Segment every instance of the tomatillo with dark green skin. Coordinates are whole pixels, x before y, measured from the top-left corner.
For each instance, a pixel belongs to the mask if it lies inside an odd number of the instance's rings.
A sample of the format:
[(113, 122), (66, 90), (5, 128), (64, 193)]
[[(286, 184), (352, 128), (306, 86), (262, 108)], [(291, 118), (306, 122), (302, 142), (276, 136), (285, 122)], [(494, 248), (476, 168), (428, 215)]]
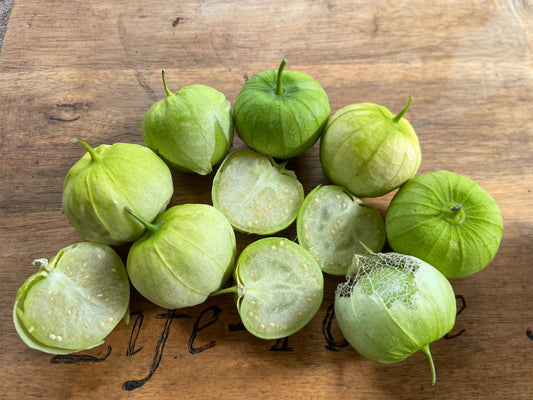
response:
[(386, 228), (388, 241), (394, 251), (415, 256), (431, 264), (450, 279), (472, 275), (489, 265), (497, 253), (503, 234), (503, 218), (496, 202), (491, 195), (477, 183), (466, 177), (449, 171), (438, 171), (420, 175), (412, 179), (402, 186), (392, 199), (386, 214)]
[(331, 109), (327, 94), (319, 83), (307, 74), (296, 71), (284, 71), (286, 60), (282, 60), (278, 70), (272, 70), (260, 72), (252, 76), (244, 85), (236, 99), (234, 107), (234, 117), (236, 130), (241, 139), (251, 148), (261, 153), (275, 158), (284, 159), (296, 157), (304, 152), (315, 144), (323, 131), (329, 117)]
[(142, 136), (145, 143), (171, 166), (177, 170), (205, 175), (211, 174), (213, 167), (225, 156), (232, 146), (234, 132), (231, 105), (223, 93), (209, 86), (197, 84), (184, 87), (174, 94), (167, 88), (164, 69), (162, 73), (164, 86), (167, 97), (153, 104), (145, 114), (142, 123)]

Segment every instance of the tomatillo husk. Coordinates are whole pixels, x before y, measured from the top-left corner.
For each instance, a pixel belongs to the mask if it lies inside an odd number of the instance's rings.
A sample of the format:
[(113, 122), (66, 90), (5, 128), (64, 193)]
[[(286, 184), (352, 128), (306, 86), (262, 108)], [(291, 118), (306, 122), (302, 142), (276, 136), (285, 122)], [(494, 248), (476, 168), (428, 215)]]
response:
[(453, 289), (448, 280), (436, 269), (429, 264), (414, 257), (395, 253), (374, 253), (370, 252), (366, 255), (356, 255), (346, 281), (338, 285), (335, 297), (335, 314), (342, 333), (354, 349), (368, 359), (382, 363), (395, 363), (403, 360), (418, 351), (422, 351), (428, 359), (432, 375), (432, 383), (435, 384), (436, 374), (429, 347), (430, 343), (444, 336), (454, 327), (456, 313), (456, 303)]
[(149, 223), (133, 213), (131, 218), (140, 220), (147, 228), (147, 232), (131, 246), (127, 259), (127, 270), (132, 283), (139, 293), (158, 306), (170, 309), (182, 308), (202, 303), (213, 292), (221, 288), (222, 284), (229, 278), (233, 270), (236, 253), (236, 241), (234, 232), (230, 224), (224, 216), (212, 206), (204, 204), (183, 204), (170, 208), (158, 216), (153, 223)]
[(69, 221), (85, 240), (103, 243), (113, 246), (132, 242), (140, 237), (144, 231), (144, 226), (130, 217), (125, 211), (124, 207), (129, 207), (148, 221), (152, 221), (168, 205), (174, 190), (171, 173), (167, 165), (150, 149), (142, 145), (126, 143), (116, 143), (112, 145), (100, 145), (95, 150), (82, 140), (75, 139), (86, 148), (87, 152), (70, 170), (65, 179), (63, 187), (62, 208)]
[(321, 138), (320, 145), (320, 156), (321, 166), (324, 174), (332, 183), (344, 187), (357, 197), (376, 197), (384, 195), (397, 188), (416, 174), (421, 162), (421, 151), (417, 136), (411, 125), (403, 116), (411, 104), (411, 96), (408, 103), (399, 114), (394, 115), (385, 107), (372, 103), (353, 104), (340, 109), (331, 117)]
[(167, 97), (157, 102), (150, 107), (145, 114), (142, 123), (142, 135), (145, 143), (172, 167), (178, 170), (206, 175), (212, 172), (212, 168), (222, 159), (231, 148), (233, 139), (233, 120), (230, 103), (221, 92), (209, 86), (197, 84), (184, 87), (174, 94), (168, 89), (165, 78), (165, 70), (162, 74)]

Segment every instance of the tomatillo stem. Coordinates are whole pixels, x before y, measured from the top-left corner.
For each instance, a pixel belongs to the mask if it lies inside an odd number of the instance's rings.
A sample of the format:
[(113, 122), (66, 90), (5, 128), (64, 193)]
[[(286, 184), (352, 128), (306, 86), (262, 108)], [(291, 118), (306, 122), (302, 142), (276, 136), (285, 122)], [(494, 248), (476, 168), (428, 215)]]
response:
[(128, 207), (125, 207), (125, 210), (146, 227), (151, 233), (155, 233), (160, 227), (160, 225), (156, 225), (149, 222), (141, 216), (136, 213)]
[(443, 216), (446, 216), (446, 218), (449, 218), (449, 222), (452, 222), (459, 225), (464, 221), (465, 217), (464, 209), (463, 211), (462, 209), (462, 205), (463, 204), (459, 203), (449, 208), (443, 208)]
[(287, 61), (285, 58), (281, 63), (279, 67), (277, 77), (277, 81), (275, 93), (280, 96), (283, 92), (282, 81), (282, 74), (287, 62)]
[(228, 288), (218, 290), (212, 293), (211, 292), (211, 296), (219, 295), (221, 294), (232, 293), (237, 294), (238, 292), (238, 288), (237, 286), (233, 286)]
[(73, 143), (79, 143), (83, 145), (83, 146), (91, 156), (93, 162), (100, 160), (101, 156), (89, 145), (84, 141), (78, 138), (74, 138), (70, 141)]
[(162, 71), (162, 77), (165, 91), (167, 95), (167, 97), (175, 95), (169, 90), (169, 89), (166, 82), (166, 74), (164, 68)]
[(425, 354), (429, 362), (432, 379), (432, 385), (434, 386), (436, 382), (436, 372), (434, 364), (431, 353), (429, 348), (429, 344), (425, 344), (420, 350), (421, 351)]
[(396, 116), (392, 118), (392, 122), (396, 123), (400, 121), (400, 120), (407, 111), (411, 105), (412, 99), (411, 95), (409, 95), (407, 104), (406, 105)]

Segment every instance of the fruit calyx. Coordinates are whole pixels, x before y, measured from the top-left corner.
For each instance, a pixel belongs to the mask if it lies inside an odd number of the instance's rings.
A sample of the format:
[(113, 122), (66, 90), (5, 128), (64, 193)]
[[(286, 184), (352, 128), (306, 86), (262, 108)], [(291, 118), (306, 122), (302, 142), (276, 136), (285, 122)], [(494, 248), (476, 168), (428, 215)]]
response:
[(398, 123), (409, 108), (411, 104), (412, 100), (412, 99), (411, 95), (409, 95), (407, 104), (406, 105), (397, 115), (390, 119), (394, 123)]
[(47, 272), (51, 272), (54, 269), (50, 264), (47, 258), (40, 258), (38, 259), (33, 260), (32, 265), (34, 265), (37, 263), (39, 263), (41, 268), (44, 268)]
[(174, 95), (169, 89), (167, 85), (166, 78), (166, 73), (164, 68), (162, 71), (162, 78), (164, 86), (165, 91), (167, 95), (167, 97), (174, 96)]
[(286, 168), (287, 164), (288, 164), (289, 160), (287, 160), (279, 164), (270, 156), (268, 156), (270, 162), (273, 167), (274, 167), (271, 173), (271, 175), (277, 173), (284, 175), (289, 176), (296, 178), (297, 178), (295, 172)]
[(158, 224), (153, 224), (149, 222), (141, 216), (139, 215), (130, 208), (125, 206), (125, 210), (130, 214), (138, 221), (145, 226), (145, 228), (151, 233), (149, 234), (153, 234), (157, 232), (164, 222), (164, 221)]
[(449, 220), (452, 223), (459, 225), (464, 221), (465, 215), (462, 204), (460, 203), (459, 203), (455, 205), (448, 208), (443, 211), (445, 211), (445, 215)]
[(226, 288), (220, 289), (210, 294), (210, 296), (214, 296), (224, 294), (231, 293), (236, 294), (240, 297), (242, 296), (240, 288), (237, 285)]
[(276, 86), (275, 93), (277, 95), (279, 95), (283, 94), (282, 79), (282, 77), (283, 71), (286, 65), (287, 61), (286, 59), (283, 59), (278, 69)]
[(425, 355), (429, 363), (432, 379), (432, 386), (434, 386), (436, 382), (436, 372), (433, 359), (429, 348), (429, 344), (425, 344), (425, 345), (421, 347), (420, 351)]
[(100, 155), (88, 144), (84, 141), (78, 138), (74, 138), (70, 141), (73, 143), (80, 143), (87, 151), (90, 155), (93, 162), (97, 162), (101, 159), (101, 155)]

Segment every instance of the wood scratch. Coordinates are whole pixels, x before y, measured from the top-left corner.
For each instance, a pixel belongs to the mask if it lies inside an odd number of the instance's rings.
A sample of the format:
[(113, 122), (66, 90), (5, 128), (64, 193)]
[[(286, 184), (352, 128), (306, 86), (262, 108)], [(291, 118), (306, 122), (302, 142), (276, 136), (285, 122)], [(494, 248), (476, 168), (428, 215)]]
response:
[(56, 117), (50, 116), (52, 117), (49, 117), (50, 120), (62, 122), (73, 122), (81, 118), (81, 116), (78, 116), (71, 119), (67, 119)]

